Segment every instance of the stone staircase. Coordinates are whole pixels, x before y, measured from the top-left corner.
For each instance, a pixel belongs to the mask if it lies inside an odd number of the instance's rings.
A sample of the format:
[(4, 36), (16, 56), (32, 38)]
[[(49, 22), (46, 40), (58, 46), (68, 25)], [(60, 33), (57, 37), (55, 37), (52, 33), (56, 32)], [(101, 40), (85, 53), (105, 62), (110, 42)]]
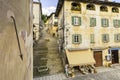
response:
[(47, 66), (47, 62), (48, 58), (47, 60), (48, 49), (45, 45), (45, 44), (41, 46), (37, 45), (34, 47), (34, 52), (33, 57), (34, 55), (33, 61), (34, 67), (33, 71), (33, 75), (34, 77), (38, 77), (43, 76), (49, 74), (49, 68)]

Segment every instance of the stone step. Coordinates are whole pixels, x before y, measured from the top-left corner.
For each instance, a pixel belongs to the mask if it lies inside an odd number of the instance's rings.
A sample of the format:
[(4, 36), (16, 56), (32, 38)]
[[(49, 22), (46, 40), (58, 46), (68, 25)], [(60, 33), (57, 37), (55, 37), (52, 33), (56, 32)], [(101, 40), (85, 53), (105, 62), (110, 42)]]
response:
[(44, 53), (42, 54), (48, 53), (48, 50), (42, 50), (38, 51), (33, 51), (33, 54), (39, 54)]
[(47, 46), (46, 48), (42, 48), (38, 47), (40, 48), (36, 48), (32, 49), (35, 51), (36, 50), (48, 50)]
[(41, 66), (36, 69), (38, 69), (38, 73), (39, 72), (42, 73), (40, 72), (45, 72), (49, 70), (47, 66)]
[(33, 74), (34, 78), (37, 77), (41, 77), (45, 75), (48, 75), (49, 74), (49, 70), (44, 71), (46, 70), (42, 71), (44, 72), (38, 72), (38, 68), (34, 68), (33, 72), (34, 70)]

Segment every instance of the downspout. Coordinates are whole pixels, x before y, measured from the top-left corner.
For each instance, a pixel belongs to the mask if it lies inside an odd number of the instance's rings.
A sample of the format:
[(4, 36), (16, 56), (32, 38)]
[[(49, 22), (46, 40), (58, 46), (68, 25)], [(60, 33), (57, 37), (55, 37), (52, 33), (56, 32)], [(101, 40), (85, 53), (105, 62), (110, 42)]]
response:
[[(64, 35), (65, 37), (65, 31), (64, 33), (65, 27), (65, 23), (64, 25), (65, 21), (64, 23), (65, 19), (64, 10), (64, 1), (63, 3), (63, 43), (62, 43), (64, 47), (64, 45), (65, 41), (64, 39), (65, 39)], [(63, 50), (64, 48), (63, 46)]]
[(20, 43), (18, 35), (18, 31), (17, 30), (15, 18), (12, 16), (10, 17), (12, 18), (14, 25), (16, 34), (18, 45), (20, 53), (20, 57), (22, 61), (23, 59), (23, 55), (21, 49)]

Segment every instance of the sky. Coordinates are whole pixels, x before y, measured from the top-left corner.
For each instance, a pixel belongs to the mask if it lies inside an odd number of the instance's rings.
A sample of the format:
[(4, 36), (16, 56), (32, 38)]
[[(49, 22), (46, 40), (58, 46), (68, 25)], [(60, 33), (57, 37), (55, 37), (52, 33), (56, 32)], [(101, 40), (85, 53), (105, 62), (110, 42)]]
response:
[[(58, 2), (58, 0), (40, 0), (40, 1), (42, 4), (42, 13), (48, 15), (48, 17), (51, 13), (56, 11), (56, 7)], [(111, 1), (120, 2), (120, 0), (113, 0)], [(35, 0), (33, 1), (37, 1), (39, 0)]]

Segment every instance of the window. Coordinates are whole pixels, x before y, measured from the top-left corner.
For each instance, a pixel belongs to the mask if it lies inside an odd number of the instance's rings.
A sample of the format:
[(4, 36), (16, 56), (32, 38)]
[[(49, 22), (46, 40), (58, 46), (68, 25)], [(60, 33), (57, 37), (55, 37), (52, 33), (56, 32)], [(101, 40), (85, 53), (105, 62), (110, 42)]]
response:
[(105, 18), (101, 19), (102, 28), (103, 27), (108, 27), (109, 25), (109, 20)]
[(81, 9), (80, 4), (77, 2), (73, 2), (71, 5), (71, 10), (80, 11)]
[(94, 36), (94, 34), (90, 34), (90, 43), (95, 43)]
[(120, 34), (114, 34), (114, 41), (116, 42), (120, 42)]
[(120, 27), (120, 20), (116, 20), (118, 19), (114, 20), (113, 21), (113, 22), (114, 25), (112, 25), (116, 28)]
[(102, 40), (104, 43), (108, 43), (109, 41), (109, 34), (102, 34)]
[(80, 44), (82, 42), (82, 38), (80, 34), (73, 34), (72, 37), (72, 43), (75, 44)]
[(112, 12), (117, 13), (119, 13), (119, 9), (115, 7), (113, 7), (112, 10)]
[(72, 19), (72, 25), (79, 26), (77, 25), (81, 25), (81, 17), (73, 16)]
[(100, 9), (100, 11), (107, 12), (108, 12), (108, 8), (105, 6), (101, 6)]
[(90, 18), (90, 27), (92, 27), (96, 26), (96, 18)]
[(91, 4), (88, 4), (87, 7), (88, 10), (95, 10), (95, 5)]

